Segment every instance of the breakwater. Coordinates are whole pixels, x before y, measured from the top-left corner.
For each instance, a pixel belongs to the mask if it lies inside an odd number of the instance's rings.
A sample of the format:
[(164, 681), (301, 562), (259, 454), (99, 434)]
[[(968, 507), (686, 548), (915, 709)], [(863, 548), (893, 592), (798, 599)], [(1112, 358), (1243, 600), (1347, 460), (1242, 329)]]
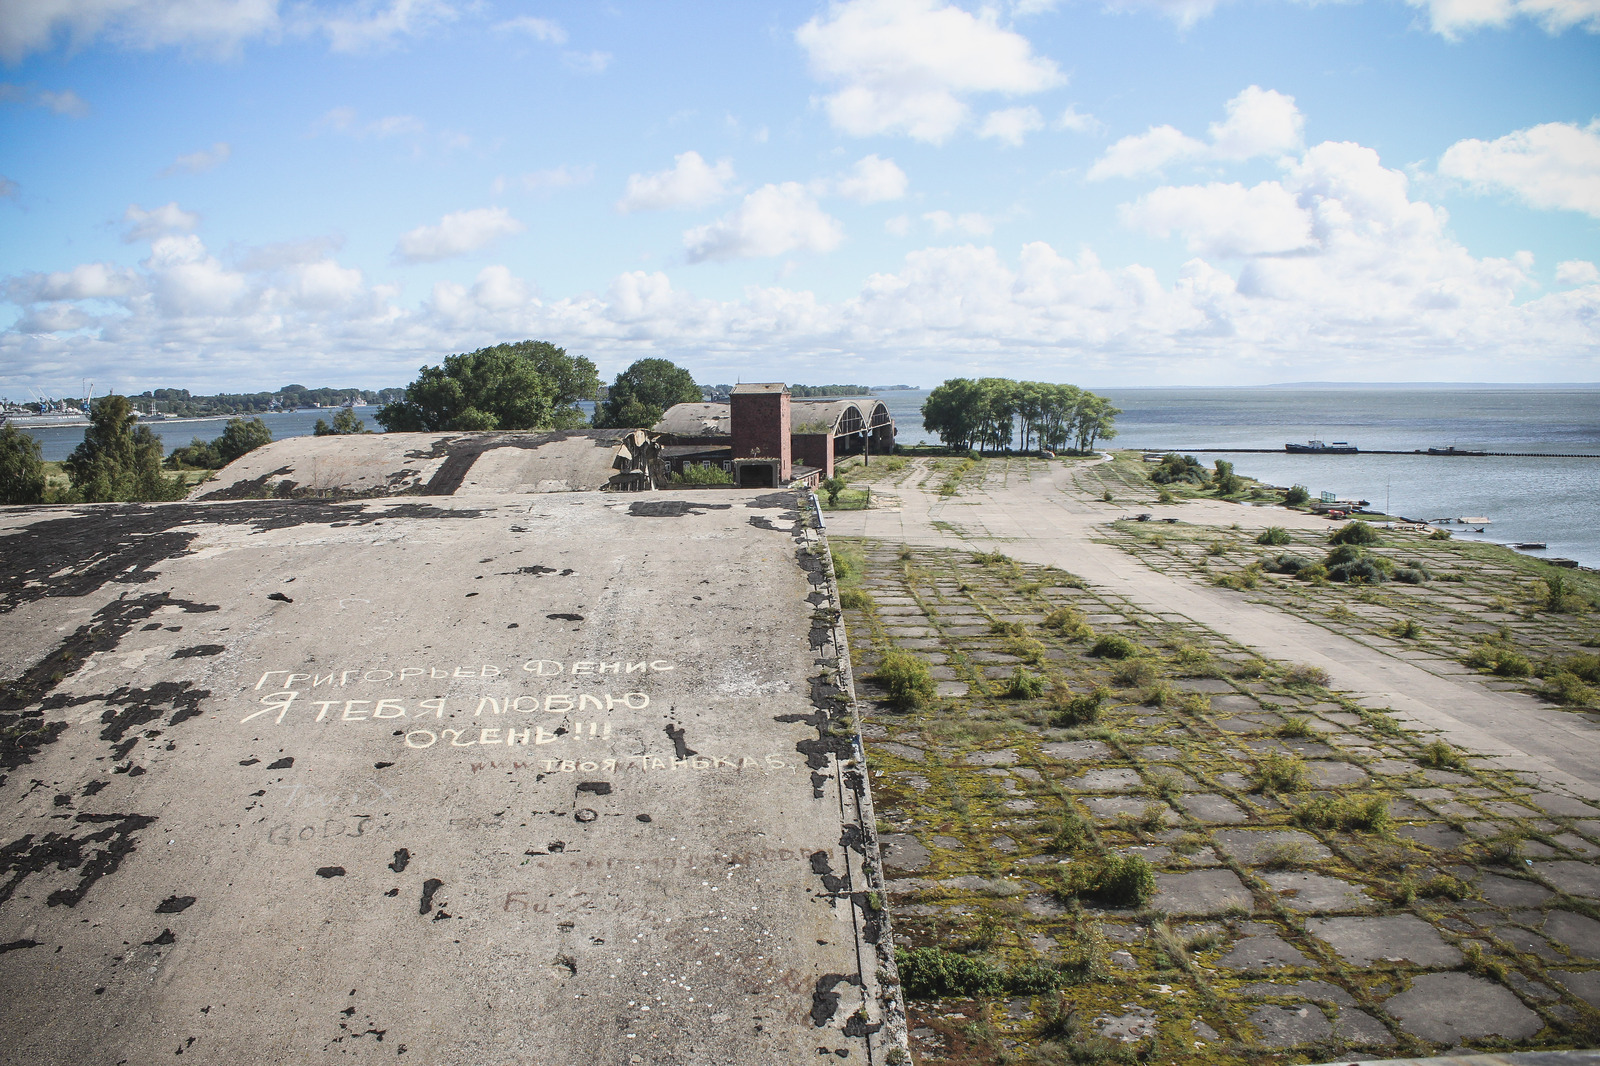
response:
[[(1458, 452), (1431, 452), (1419, 449), (1405, 450), (1392, 450), (1373, 449), (1354, 452), (1333, 452), (1327, 454), (1345, 457), (1359, 455), (1418, 456), (1432, 458), (1478, 458), (1497, 457), (1587, 459), (1600, 459), (1600, 454), (1537, 452), (1510, 452), (1488, 451)], [(1291, 453), (1282, 448), (1241, 448), (1237, 447), (1183, 448), (1170, 447), (1144, 448), (1128, 445), (1116, 445), (1117, 450), (1129, 450), (1149, 453), (1228, 454), (1270, 454), (1304, 456), (1316, 456), (1315, 452)]]

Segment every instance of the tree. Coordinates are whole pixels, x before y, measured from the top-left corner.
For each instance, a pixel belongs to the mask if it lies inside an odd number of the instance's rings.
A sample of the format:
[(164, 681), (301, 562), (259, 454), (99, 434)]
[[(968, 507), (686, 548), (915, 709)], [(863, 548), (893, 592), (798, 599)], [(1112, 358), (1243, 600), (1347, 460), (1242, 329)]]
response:
[(1202, 464), (1193, 456), (1181, 456), (1176, 453), (1167, 453), (1159, 464), (1149, 472), (1149, 479), (1156, 484), (1167, 485), (1183, 482), (1199, 485), (1205, 484), (1209, 478)]
[(341, 409), (335, 416), (331, 427), (325, 420), (318, 418), (313, 430), (313, 436), (340, 435), (352, 435), (368, 433), (363, 420), (359, 419), (351, 409)]
[(85, 438), (64, 463), (76, 492), (87, 502), (126, 500), (139, 501), (178, 499), (184, 494), (185, 486), (182, 477), (164, 477), (161, 472), (163, 453), (161, 438), (144, 425), (136, 425), (137, 418), (127, 397), (111, 394), (94, 402)]
[(272, 441), (271, 431), (258, 416), (250, 419), (234, 418), (228, 421), (221, 436), (214, 442), (213, 446), (224, 465)]
[(40, 446), (36, 439), (9, 424), (0, 429), (0, 504), (34, 504), (42, 502), (47, 487)]
[(648, 428), (659, 422), (667, 409), (679, 403), (701, 402), (702, 392), (688, 371), (665, 359), (649, 358), (639, 360), (617, 375), (606, 399), (595, 410), (593, 425), (602, 428)]
[(1240, 492), (1244, 482), (1234, 473), (1234, 466), (1232, 462), (1219, 459), (1215, 461), (1215, 472), (1213, 476), (1213, 481), (1216, 491), (1220, 495), (1230, 495)]
[(542, 341), (523, 341), (446, 357), (441, 366), (422, 366), (418, 378), (407, 387), (404, 399), (384, 405), (374, 417), (389, 431), (519, 430), (545, 428), (572, 428), (582, 423), (582, 412), (576, 401), (594, 396), (600, 384), (593, 362), (581, 356), (568, 356), (563, 349)]
[(1080, 451), (1092, 450), (1097, 440), (1115, 437), (1114, 417), (1121, 412), (1105, 399), (1071, 385), (1034, 382), (1019, 382), (1004, 378), (949, 379), (931, 391), (921, 410), (925, 427), (935, 433), (946, 446), (962, 452), (975, 448), (994, 451), (1009, 450), (1020, 424), (1024, 451), (1037, 439), (1039, 447), (1059, 450), (1073, 444)]

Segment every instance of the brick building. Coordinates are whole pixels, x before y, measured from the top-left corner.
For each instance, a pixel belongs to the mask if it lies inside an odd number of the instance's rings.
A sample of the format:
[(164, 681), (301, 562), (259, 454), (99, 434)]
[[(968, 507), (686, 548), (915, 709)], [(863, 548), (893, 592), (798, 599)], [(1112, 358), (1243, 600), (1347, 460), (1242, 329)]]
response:
[(735, 386), (729, 403), (685, 403), (670, 408), (653, 430), (662, 439), (662, 460), (669, 471), (682, 473), (686, 465), (710, 463), (729, 471), (739, 487), (780, 486), (795, 480), (815, 481), (833, 476), (835, 460), (860, 453), (885, 454), (893, 449), (896, 429), (885, 405), (872, 397), (808, 400), (794, 400), (783, 383), (752, 383)]

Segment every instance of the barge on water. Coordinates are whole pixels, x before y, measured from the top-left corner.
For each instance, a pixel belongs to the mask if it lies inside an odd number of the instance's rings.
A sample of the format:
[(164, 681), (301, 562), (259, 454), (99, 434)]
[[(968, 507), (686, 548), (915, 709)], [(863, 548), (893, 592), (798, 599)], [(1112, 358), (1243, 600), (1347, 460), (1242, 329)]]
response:
[(1461, 449), (1451, 446), (1444, 448), (1431, 447), (1427, 449), (1427, 454), (1433, 456), (1486, 456), (1488, 452), (1481, 450)]
[(1303, 444), (1289, 443), (1285, 444), (1285, 452), (1299, 454), (1358, 454), (1358, 449), (1355, 445), (1342, 441), (1328, 443), (1318, 440), (1311, 440)]

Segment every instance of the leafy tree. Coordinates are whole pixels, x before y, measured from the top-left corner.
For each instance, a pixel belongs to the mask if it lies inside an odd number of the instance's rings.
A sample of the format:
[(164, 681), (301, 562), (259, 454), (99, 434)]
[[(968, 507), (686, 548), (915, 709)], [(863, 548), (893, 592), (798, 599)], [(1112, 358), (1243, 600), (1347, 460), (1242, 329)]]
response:
[(127, 397), (112, 394), (95, 401), (83, 441), (64, 462), (75, 491), (87, 502), (130, 500), (140, 501), (178, 499), (184, 494), (185, 486), (182, 477), (165, 477), (161, 472), (163, 453), (161, 438), (144, 425), (136, 425), (137, 418)]
[(573, 428), (582, 423), (582, 413), (576, 402), (594, 396), (600, 383), (593, 363), (583, 356), (568, 356), (564, 349), (539, 341), (524, 341), (446, 357), (441, 366), (421, 367), (418, 379), (408, 385), (404, 399), (385, 404), (374, 417), (388, 431), (513, 430), (544, 428)]
[(314, 426), (313, 435), (317, 436), (336, 435), (352, 435), (368, 433), (363, 421), (349, 409), (341, 409), (335, 416), (332, 425), (319, 418)]
[(250, 419), (235, 418), (228, 420), (221, 435), (212, 445), (225, 465), (253, 450), (271, 442), (272, 438), (270, 430), (258, 416)]
[(1284, 501), (1288, 506), (1298, 506), (1306, 504), (1309, 500), (1309, 492), (1305, 486), (1296, 484), (1292, 486), (1286, 491)]
[(1035, 382), (1020, 382), (1002, 378), (958, 379), (947, 380), (931, 392), (922, 409), (924, 425), (938, 435), (943, 443), (954, 450), (1008, 451), (1020, 428), (1022, 448), (1030, 451), (1036, 439), (1038, 447), (1060, 450), (1071, 446), (1080, 451), (1092, 450), (1097, 441), (1115, 436), (1114, 419), (1121, 412), (1104, 398), (1071, 385)]
[(660, 420), (667, 409), (679, 403), (701, 402), (702, 392), (688, 371), (665, 359), (647, 358), (635, 362), (616, 376), (607, 398), (596, 408), (593, 423), (598, 428), (649, 428)]
[(47, 487), (40, 446), (32, 436), (9, 424), (0, 429), (0, 504), (34, 504), (42, 502)]
[(845, 478), (835, 476), (824, 480), (820, 485), (827, 497), (830, 506), (837, 506), (839, 496), (848, 487)]

